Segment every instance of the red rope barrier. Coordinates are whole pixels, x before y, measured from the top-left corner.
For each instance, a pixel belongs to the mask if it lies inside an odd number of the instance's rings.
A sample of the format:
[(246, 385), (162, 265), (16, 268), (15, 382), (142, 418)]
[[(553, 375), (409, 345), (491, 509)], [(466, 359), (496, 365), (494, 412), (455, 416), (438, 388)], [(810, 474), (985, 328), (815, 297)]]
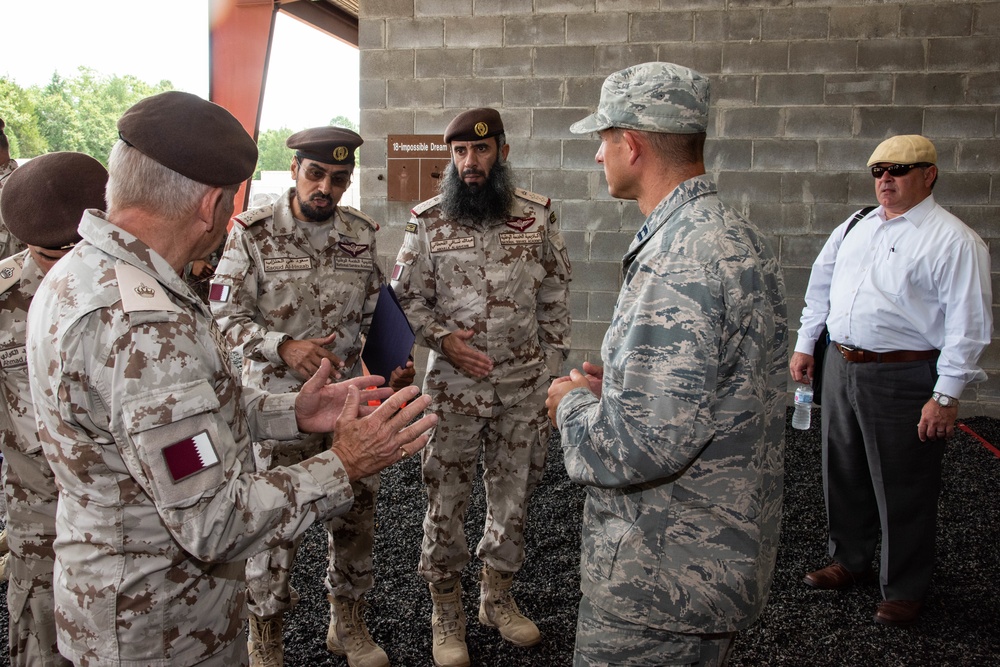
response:
[(1000, 450), (995, 447), (965, 424), (961, 422), (957, 424), (958, 428), (975, 438), (986, 448), (993, 453), (996, 457), (1000, 458)]

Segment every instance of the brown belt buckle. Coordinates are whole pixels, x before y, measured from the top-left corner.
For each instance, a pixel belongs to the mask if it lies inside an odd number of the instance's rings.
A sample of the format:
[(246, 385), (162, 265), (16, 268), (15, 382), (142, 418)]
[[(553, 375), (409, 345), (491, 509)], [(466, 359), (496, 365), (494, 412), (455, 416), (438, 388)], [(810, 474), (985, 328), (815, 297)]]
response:
[[(837, 343), (838, 346), (841, 352), (842, 356), (846, 361), (851, 362), (858, 356), (859, 349), (845, 344)], [(863, 358), (863, 353), (861, 355)]]

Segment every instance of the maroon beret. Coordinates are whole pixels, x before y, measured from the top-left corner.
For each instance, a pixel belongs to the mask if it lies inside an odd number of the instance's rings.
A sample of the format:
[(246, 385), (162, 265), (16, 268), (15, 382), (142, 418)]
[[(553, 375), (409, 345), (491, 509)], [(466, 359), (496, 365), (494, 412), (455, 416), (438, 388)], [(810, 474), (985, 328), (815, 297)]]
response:
[(120, 139), (162, 165), (194, 181), (216, 187), (236, 185), (250, 178), (256, 167), (258, 153), (256, 144), (237, 119), (227, 109), (192, 94), (178, 91), (169, 91), (143, 99), (127, 110), (117, 123)]
[(105, 189), (108, 177), (106, 169), (99, 161), (85, 154), (74, 152), (55, 152), (33, 158), (11, 173), (0, 192), (0, 213), (11, 234), (25, 244), (50, 249), (58, 249), (79, 241), (78, 226), (84, 211), (90, 208), (105, 209)]
[(355, 158), (354, 151), (363, 143), (363, 139), (356, 133), (348, 129), (334, 126), (325, 126), (303, 130), (292, 135), (285, 141), (288, 147), (296, 150), (297, 157), (334, 165), (355, 164)]
[(473, 141), (498, 135), (504, 133), (504, 127), (499, 112), (491, 108), (477, 108), (459, 114), (447, 127), (444, 134), (444, 139), (447, 144), (453, 141)]

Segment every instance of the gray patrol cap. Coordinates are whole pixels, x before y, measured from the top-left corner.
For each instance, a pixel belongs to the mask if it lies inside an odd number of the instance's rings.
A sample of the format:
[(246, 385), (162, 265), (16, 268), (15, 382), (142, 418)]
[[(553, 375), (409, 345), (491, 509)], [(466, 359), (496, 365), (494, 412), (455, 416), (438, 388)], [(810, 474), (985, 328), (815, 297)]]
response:
[(694, 134), (706, 131), (709, 111), (709, 80), (697, 71), (673, 63), (649, 62), (624, 69), (608, 76), (603, 85), (597, 112), (571, 125), (570, 131), (576, 134), (592, 133), (614, 127), (652, 132), (679, 134)]

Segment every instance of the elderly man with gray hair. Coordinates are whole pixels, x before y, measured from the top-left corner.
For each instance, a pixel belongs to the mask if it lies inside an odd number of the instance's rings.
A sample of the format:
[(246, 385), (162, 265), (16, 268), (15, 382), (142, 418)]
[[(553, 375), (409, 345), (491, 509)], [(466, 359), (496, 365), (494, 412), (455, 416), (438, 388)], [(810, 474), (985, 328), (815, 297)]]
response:
[(581, 599), (574, 665), (720, 665), (726, 663), (735, 633), (753, 623), (764, 606), (772, 580), (781, 517), (787, 347), (787, 324), (782, 276), (772, 246), (757, 229), (719, 199), (714, 182), (705, 175), (703, 152), (708, 119), (709, 83), (700, 73), (671, 63), (645, 63), (608, 76), (597, 112), (570, 127), (574, 133), (599, 133), (601, 144), (595, 160), (603, 166), (611, 195), (636, 201), (647, 218), (623, 258), (624, 282), (601, 351), (603, 368), (589, 363), (552, 383), (547, 402), (550, 417), (560, 430), (567, 474), (587, 490), (582, 536)]

